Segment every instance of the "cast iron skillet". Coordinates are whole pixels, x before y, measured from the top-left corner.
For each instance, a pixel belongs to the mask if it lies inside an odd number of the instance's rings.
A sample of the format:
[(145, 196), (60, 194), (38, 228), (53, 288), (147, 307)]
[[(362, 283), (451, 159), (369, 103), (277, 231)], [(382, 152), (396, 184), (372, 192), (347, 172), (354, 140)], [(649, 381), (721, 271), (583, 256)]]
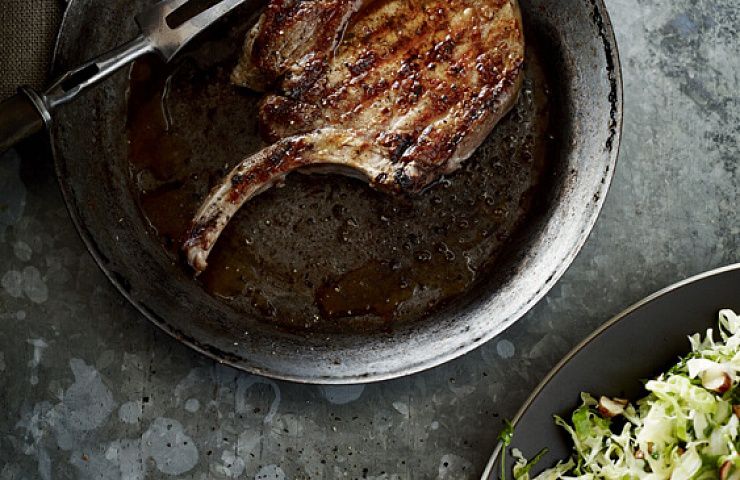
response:
[[(483, 344), (523, 316), (559, 279), (585, 242), (603, 204), (615, 168), (622, 125), (622, 91), (620, 67), (614, 35), (602, 0), (521, 0), (526, 26), (547, 39), (548, 50), (558, 78), (562, 135), (554, 176), (540, 215), (523, 228), (494, 272), (468, 295), (425, 319), (382, 333), (365, 334), (297, 335), (237, 313), (205, 292), (167, 255), (148, 229), (131, 192), (126, 147), (127, 76), (122, 72), (74, 103), (61, 108), (51, 130), (58, 179), (74, 223), (98, 264), (123, 295), (156, 325), (190, 347), (221, 362), (257, 374), (299, 382), (340, 384), (376, 381), (411, 374), (451, 360)], [(152, 0), (72, 0), (67, 8), (55, 53), (55, 71), (62, 71), (121, 43), (135, 35), (134, 14)]]
[[(580, 404), (580, 392), (637, 400), (644, 393), (642, 380), (653, 377), (665, 370), (690, 351), (688, 336), (717, 327), (717, 316), (720, 309), (729, 308), (740, 312), (740, 263), (700, 275), (666, 288), (631, 307), (601, 327), (561, 361), (529, 398), (514, 420), (515, 429), (512, 447), (520, 449), (527, 458), (531, 458), (546, 447), (550, 451), (533, 470), (533, 476), (561, 460), (567, 459), (572, 450), (572, 444), (564, 431), (553, 423), (553, 415), (558, 414), (566, 418)], [(498, 479), (500, 475), (500, 460), (503, 447), (499, 445), (493, 455), (483, 476), (484, 480)], [(513, 459), (508, 449), (506, 463), (511, 468)], [(507, 477), (511, 477), (511, 469), (507, 468)]]

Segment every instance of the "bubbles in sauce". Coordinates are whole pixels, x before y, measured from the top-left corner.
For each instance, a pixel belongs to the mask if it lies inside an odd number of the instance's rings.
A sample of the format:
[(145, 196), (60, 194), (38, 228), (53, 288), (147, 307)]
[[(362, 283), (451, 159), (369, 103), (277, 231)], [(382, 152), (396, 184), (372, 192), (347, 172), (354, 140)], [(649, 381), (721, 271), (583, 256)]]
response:
[[(513, 235), (545, 199), (543, 183), (552, 167), (548, 157), (557, 151), (555, 135), (551, 133), (548, 77), (534, 37), (529, 36), (525, 85), (517, 105), (463, 169), (414, 198), (386, 196), (353, 179), (336, 176), (289, 176), (283, 187), (270, 190), (245, 206), (230, 223), (211, 255), (209, 269), (197, 279), (209, 293), (247, 315), (253, 315), (283, 327), (318, 332), (387, 329), (399, 323), (417, 320), (465, 294), (496, 265), (496, 260)], [(149, 58), (135, 63), (131, 72), (128, 129), (131, 179), (144, 216), (172, 256), (177, 257), (181, 239), (208, 190), (243, 158), (263, 147), (255, 122), (259, 95), (231, 86), (227, 78), (237, 58), (247, 23), (236, 20), (211, 33), (169, 67)]]

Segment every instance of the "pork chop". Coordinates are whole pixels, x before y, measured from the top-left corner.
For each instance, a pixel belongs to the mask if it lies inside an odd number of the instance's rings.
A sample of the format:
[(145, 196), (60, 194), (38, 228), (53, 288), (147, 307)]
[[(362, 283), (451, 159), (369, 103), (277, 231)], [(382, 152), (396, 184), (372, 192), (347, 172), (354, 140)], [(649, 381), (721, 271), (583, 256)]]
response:
[[(183, 248), (189, 262), (197, 272), (205, 270), (210, 251), (230, 219), (250, 199), (283, 180), (286, 175), (298, 169), (311, 172), (348, 174), (368, 181), (371, 186), (390, 193), (418, 193), (441, 176), (455, 171), (471, 156), (515, 102), (521, 86), (524, 56), (524, 34), (517, 0), (377, 0), (371, 3), (355, 0), (314, 0), (292, 1), (274, 0), (248, 37), (290, 48), (265, 64), (255, 55), (257, 40), (247, 40), (245, 54), (232, 79), (240, 83), (260, 87), (270, 78), (276, 93), (265, 96), (260, 109), (260, 128), (273, 145), (244, 160), (211, 192), (196, 215)], [(341, 23), (306, 26), (289, 20), (291, 13), (320, 6), (335, 12), (326, 18), (342, 19)], [(320, 31), (330, 36), (319, 42), (290, 30), (296, 24), (299, 31)], [(277, 17), (283, 29), (265, 31)], [(324, 15), (302, 16), (315, 22)], [(338, 34), (341, 40), (324, 41)]]

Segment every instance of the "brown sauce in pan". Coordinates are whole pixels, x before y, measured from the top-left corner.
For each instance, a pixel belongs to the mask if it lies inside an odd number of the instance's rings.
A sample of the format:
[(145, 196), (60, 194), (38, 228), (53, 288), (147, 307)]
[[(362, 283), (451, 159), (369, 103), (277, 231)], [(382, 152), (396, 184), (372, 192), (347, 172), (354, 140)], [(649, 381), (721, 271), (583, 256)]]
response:
[[(416, 198), (389, 197), (373, 190), (361, 182), (343, 177), (291, 175), (284, 186), (267, 192), (245, 206), (231, 222), (210, 257), (210, 268), (197, 279), (206, 291), (240, 311), (287, 328), (319, 332), (378, 329), (418, 319), (464, 294), (496, 265), (497, 257), (514, 233), (545, 200), (543, 183), (552, 166), (548, 156), (557, 150), (550, 109), (552, 100), (545, 63), (535, 37), (529, 35), (525, 84), (519, 102), (464, 168)], [(131, 71), (128, 130), (132, 183), (145, 217), (172, 256), (177, 256), (181, 238), (206, 192), (239, 161), (263, 146), (257, 132), (255, 113), (259, 95), (231, 86), (227, 78), (238, 56), (246, 24), (232, 21), (201, 41), (169, 67), (153, 59), (136, 62)]]

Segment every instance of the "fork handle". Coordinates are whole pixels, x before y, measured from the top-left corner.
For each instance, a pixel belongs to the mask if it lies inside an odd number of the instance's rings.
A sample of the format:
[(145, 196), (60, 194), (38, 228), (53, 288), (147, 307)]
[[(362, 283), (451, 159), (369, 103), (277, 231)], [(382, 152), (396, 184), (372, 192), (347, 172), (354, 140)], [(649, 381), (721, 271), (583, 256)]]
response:
[(146, 37), (139, 35), (135, 39), (112, 50), (65, 73), (41, 95), (43, 103), (47, 110), (51, 111), (60, 105), (70, 102), (82, 93), (140, 57), (155, 51)]
[(40, 131), (44, 128), (44, 120), (39, 110), (29, 94), (31, 90), (22, 88), (15, 95), (5, 100), (0, 103), (0, 154), (1, 154), (24, 139)]
[(57, 107), (71, 101), (83, 92), (105, 79), (116, 71), (140, 57), (154, 51), (148, 39), (140, 35), (133, 40), (84, 64), (65, 73), (48, 89), (42, 95), (26, 87), (20, 88), (17, 94), (0, 103), (0, 154), (22, 140), (50, 125), (52, 113)]

